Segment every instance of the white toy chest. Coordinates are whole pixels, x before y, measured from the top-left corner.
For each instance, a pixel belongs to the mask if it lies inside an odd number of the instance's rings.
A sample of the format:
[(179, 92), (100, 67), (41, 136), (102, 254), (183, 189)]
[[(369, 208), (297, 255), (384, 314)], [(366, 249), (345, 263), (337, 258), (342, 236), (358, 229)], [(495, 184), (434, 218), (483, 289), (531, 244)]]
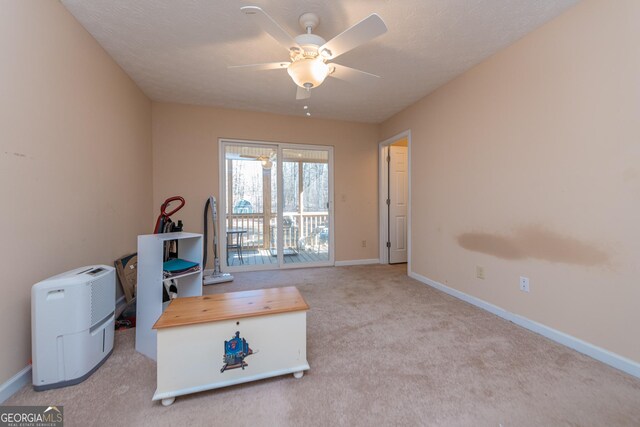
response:
[(179, 298), (172, 301), (153, 327), (157, 330), (157, 389), (152, 400), (161, 400), (164, 406), (170, 405), (178, 396), (291, 373), (297, 378), (301, 378), (304, 371), (310, 368), (306, 358), (306, 313), (309, 308), (295, 286), (193, 297)]

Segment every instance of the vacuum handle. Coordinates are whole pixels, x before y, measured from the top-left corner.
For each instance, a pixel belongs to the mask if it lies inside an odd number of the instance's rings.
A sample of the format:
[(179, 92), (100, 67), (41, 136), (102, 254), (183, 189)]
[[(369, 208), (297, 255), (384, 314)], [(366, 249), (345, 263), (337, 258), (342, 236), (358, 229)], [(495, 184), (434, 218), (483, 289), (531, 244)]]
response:
[[(165, 201), (162, 206), (161, 211), (163, 216), (168, 217), (169, 217), (174, 214), (182, 208), (185, 204), (186, 203), (184, 198), (180, 196), (175, 196), (167, 199)], [(169, 212), (165, 212), (170, 203), (175, 201), (179, 201), (180, 205), (176, 207), (176, 208)]]

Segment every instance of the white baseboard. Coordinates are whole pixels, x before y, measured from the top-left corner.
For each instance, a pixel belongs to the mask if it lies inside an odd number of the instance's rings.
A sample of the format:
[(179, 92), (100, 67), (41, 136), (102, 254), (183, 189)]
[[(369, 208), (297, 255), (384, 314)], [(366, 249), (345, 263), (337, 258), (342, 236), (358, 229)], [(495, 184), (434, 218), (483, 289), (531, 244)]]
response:
[(116, 301), (115, 304), (117, 308), (120, 305), (125, 303), (125, 295), (121, 295)]
[(366, 265), (375, 264), (379, 264), (379, 259), (375, 258), (376, 259), (361, 259), (355, 260), (339, 261), (335, 261), (335, 265), (336, 267), (343, 266)]
[(409, 276), (421, 282), (441, 291), (485, 310), (561, 344), (593, 358), (608, 365), (634, 376), (640, 378), (640, 363), (627, 358), (552, 328), (519, 315), (510, 312), (502, 308), (437, 282), (414, 272), (410, 272)]
[(115, 319), (117, 319), (127, 307), (126, 298), (125, 300), (125, 295), (122, 295), (116, 300), (115, 305)]
[(0, 386), (0, 404), (4, 403), (7, 400), (21, 388), (25, 385), (31, 383), (31, 366), (29, 365), (20, 371), (6, 382)]

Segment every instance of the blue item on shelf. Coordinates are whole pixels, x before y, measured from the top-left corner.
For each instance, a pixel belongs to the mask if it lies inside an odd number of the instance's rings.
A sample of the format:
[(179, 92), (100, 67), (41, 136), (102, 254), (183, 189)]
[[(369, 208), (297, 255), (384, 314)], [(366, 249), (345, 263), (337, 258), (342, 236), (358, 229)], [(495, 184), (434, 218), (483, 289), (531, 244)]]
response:
[(163, 263), (163, 270), (170, 273), (174, 274), (184, 272), (191, 269), (194, 269), (194, 267), (199, 267), (199, 263), (188, 261), (182, 259), (176, 258), (177, 259), (172, 259)]

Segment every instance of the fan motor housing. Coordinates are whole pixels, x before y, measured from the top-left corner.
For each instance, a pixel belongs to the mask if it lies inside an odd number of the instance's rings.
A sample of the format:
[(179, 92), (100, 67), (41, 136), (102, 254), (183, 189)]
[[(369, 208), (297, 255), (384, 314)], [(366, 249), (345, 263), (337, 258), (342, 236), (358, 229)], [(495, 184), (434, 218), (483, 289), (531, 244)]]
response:
[(318, 48), (327, 42), (321, 37), (317, 35), (313, 34), (301, 34), (294, 38), (296, 42), (304, 51), (304, 57), (314, 57), (318, 55)]

